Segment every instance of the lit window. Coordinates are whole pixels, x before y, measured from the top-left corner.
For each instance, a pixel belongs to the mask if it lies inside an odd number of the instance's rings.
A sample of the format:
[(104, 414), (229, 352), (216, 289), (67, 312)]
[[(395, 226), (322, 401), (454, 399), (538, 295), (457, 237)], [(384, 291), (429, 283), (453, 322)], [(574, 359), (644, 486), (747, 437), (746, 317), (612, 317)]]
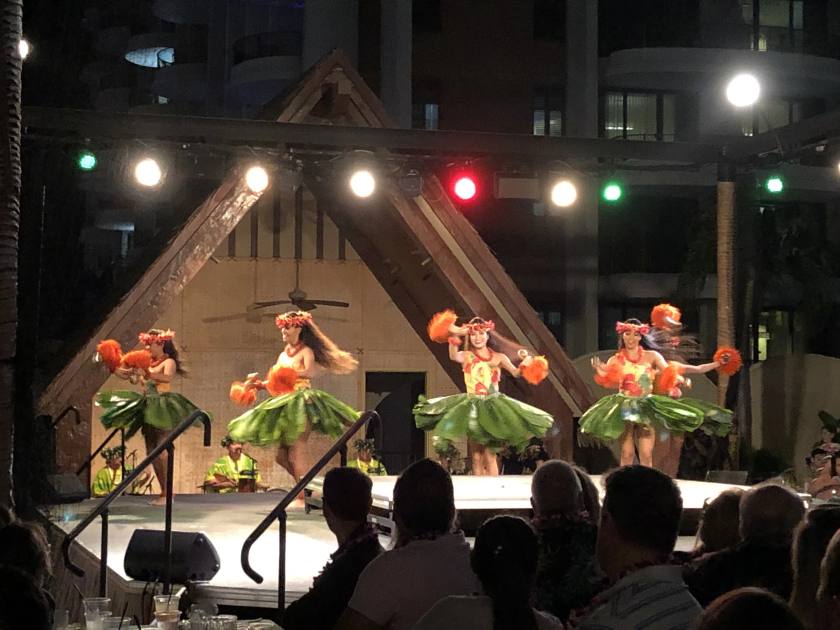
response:
[(656, 140), (673, 141), (675, 132), (675, 111), (674, 94), (619, 93), (611, 91), (604, 96), (604, 136), (608, 138), (620, 138), (634, 140)]
[(563, 135), (563, 103), (562, 88), (558, 86), (543, 86), (537, 88), (538, 94), (534, 96), (532, 108), (532, 135), (543, 135), (555, 137)]
[(436, 103), (415, 103), (412, 108), (412, 128), (419, 129), (435, 130), (439, 128), (439, 105)]

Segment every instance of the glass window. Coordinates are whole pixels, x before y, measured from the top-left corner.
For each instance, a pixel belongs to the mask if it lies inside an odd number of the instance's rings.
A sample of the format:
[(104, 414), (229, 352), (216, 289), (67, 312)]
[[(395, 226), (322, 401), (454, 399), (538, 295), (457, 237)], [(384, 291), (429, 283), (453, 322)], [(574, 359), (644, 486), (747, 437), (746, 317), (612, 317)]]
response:
[(782, 99), (768, 99), (761, 104), (761, 109), (747, 108), (741, 113), (742, 119), (742, 133), (746, 136), (751, 136), (757, 133), (761, 133), (799, 121), (802, 117), (802, 104), (797, 101)]
[[(761, 51), (800, 51), (802, 46), (803, 14), (803, 0), (741, 0), (742, 16), (745, 22), (758, 30), (756, 40), (756, 33), (751, 33), (751, 49)], [(758, 9), (758, 25), (755, 24), (754, 13), (754, 4)]]
[(415, 103), (412, 107), (412, 128), (419, 129), (435, 130), (439, 128), (439, 105), (436, 103)]
[(633, 140), (658, 140), (673, 141), (675, 133), (675, 95), (669, 94), (622, 93), (610, 92), (604, 96), (604, 136), (608, 138), (621, 138)]
[(563, 106), (562, 89), (557, 86), (545, 86), (537, 88), (538, 93), (533, 100), (532, 135), (545, 135), (555, 137), (563, 135)]

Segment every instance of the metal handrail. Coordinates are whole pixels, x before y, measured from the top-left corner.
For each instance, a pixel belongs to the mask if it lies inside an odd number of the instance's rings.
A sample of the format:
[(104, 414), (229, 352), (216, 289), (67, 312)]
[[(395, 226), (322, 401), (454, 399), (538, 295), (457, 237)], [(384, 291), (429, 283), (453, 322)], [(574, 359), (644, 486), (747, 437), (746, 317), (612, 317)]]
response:
[(120, 435), (120, 442), (123, 452), (123, 462), (121, 466), (123, 478), (125, 474), (125, 463), (124, 459), (125, 441), (125, 431), (123, 427), (118, 427), (112, 431), (94, 451), (92, 454), (91, 453), (76, 471), (77, 476), (81, 474), (87, 468), (92, 468), (92, 462), (95, 458), (113, 438), (118, 432)]
[(67, 407), (51, 422), (50, 427), (51, 429), (55, 429), (58, 424), (70, 413), (73, 413), (75, 416), (75, 424), (80, 426), (81, 422), (81, 417), (79, 409), (75, 406), (71, 405)]
[(370, 420), (375, 419), (381, 422), (379, 415), (376, 411), (366, 411), (357, 419), (282, 499), (278, 504), (256, 527), (246, 539), (241, 550), (241, 565), (245, 573), (256, 583), (262, 583), (265, 579), (251, 567), (249, 556), (251, 548), (257, 540), (268, 528), (275, 519), (278, 521), (280, 530), (278, 584), (278, 610), (285, 610), (285, 565), (286, 509), (314, 478), (352, 437)]
[(106, 596), (107, 584), (108, 506), (132, 485), (136, 478), (166, 450), (168, 455), (167, 462), (167, 490), (165, 512), (165, 533), (164, 537), (165, 557), (165, 568), (163, 586), (163, 594), (169, 594), (171, 589), (172, 521), (172, 491), (174, 468), (174, 441), (198, 420), (204, 424), (204, 446), (211, 446), (211, 423), (209, 415), (201, 410), (196, 410), (186, 418), (134, 469), (123, 480), (119, 486), (103, 499), (96, 509), (83, 519), (62, 541), (62, 552), (65, 565), (71, 572), (80, 577), (85, 575), (85, 571), (71, 560), (69, 553), (70, 545), (98, 516), (102, 516), (102, 527), (100, 557), (100, 596)]

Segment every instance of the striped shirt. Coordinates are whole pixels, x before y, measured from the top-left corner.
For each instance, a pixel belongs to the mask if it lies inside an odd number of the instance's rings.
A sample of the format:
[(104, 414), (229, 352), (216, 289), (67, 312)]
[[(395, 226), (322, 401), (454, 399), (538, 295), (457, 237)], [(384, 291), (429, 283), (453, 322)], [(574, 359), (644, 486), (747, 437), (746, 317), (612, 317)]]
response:
[(580, 630), (681, 630), (689, 628), (702, 612), (700, 605), (690, 593), (682, 577), (682, 567), (673, 565), (657, 565), (644, 568), (627, 575), (597, 597), (597, 607), (576, 626)]

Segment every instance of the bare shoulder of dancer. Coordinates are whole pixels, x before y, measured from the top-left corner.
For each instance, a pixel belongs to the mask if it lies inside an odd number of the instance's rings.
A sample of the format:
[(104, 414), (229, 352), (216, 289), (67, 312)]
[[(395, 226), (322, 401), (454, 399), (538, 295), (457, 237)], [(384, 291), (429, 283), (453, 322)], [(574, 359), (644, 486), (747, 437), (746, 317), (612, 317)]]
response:
[(668, 365), (662, 354), (657, 351), (651, 350), (644, 350), (645, 359), (647, 363), (653, 367), (660, 369), (665, 369)]

